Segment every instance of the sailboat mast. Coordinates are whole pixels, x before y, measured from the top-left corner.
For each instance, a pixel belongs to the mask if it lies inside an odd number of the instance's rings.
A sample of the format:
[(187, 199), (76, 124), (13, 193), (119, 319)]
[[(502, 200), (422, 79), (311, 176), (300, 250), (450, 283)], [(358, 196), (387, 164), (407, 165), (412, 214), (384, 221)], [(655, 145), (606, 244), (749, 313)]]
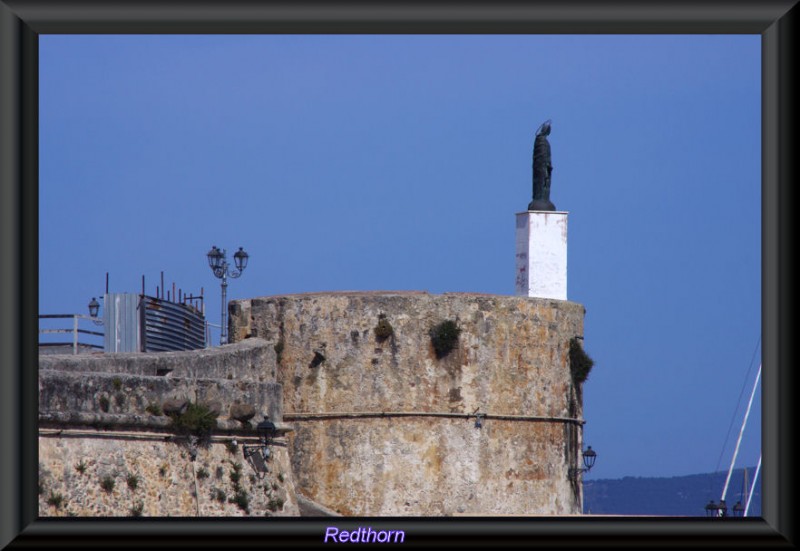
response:
[(743, 516), (747, 517), (752, 499), (755, 490), (755, 486), (761, 467), (761, 457), (760, 455), (756, 470), (750, 490), (748, 499), (746, 504), (745, 509)]
[(739, 450), (743, 434), (751, 409), (756, 390), (760, 379), (761, 371), (761, 364), (759, 367), (754, 385), (751, 394), (748, 405), (738, 437), (735, 449), (727, 475), (722, 494), (721, 501), (724, 501), (726, 496), (732, 473)]
[(747, 504), (748, 488), (747, 469), (745, 466), (744, 471), (743, 494), (743, 501)]

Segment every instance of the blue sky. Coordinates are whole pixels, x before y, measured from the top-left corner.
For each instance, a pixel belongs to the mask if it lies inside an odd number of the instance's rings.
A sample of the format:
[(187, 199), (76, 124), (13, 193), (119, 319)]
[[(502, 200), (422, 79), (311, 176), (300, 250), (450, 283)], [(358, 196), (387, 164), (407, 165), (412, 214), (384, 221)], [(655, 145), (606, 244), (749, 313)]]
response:
[[(569, 213), (568, 297), (586, 306), (585, 347), (597, 363), (585, 386), (586, 440), (599, 454), (590, 478), (674, 476), (728, 468), (744, 405), (734, 414), (741, 391), (746, 402), (760, 359), (761, 304), (760, 37), (756, 35), (616, 36), (41, 36), (40, 40), (40, 313), (84, 313), (90, 297), (102, 295), (108, 271), (111, 292), (139, 292), (143, 274), (152, 295), (161, 276), (190, 294), (205, 290), (209, 320), (219, 323), (219, 285), (204, 257), (213, 244), (232, 252), (242, 245), (251, 256), (246, 273), (229, 285), (229, 299), (326, 290), (422, 290), (514, 294), (514, 213), (525, 210), (531, 198), (531, 153), (535, 129), (552, 118), (553, 203)], [(737, 466), (755, 466), (759, 454), (760, 399), (756, 399)]]

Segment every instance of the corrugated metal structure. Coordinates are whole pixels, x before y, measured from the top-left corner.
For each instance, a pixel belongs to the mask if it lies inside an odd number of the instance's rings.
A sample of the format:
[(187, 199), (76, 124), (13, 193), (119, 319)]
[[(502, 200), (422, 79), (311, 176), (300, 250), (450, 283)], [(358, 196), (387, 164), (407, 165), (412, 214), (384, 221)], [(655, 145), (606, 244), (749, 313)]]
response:
[(182, 350), (191, 350), (205, 347), (205, 318), (200, 311), (189, 305), (169, 301), (148, 296), (141, 296), (144, 307), (144, 318), (145, 336), (143, 345), (146, 352), (156, 352)]
[(157, 352), (200, 349), (205, 347), (205, 318), (201, 311), (191, 305), (173, 302), (159, 298), (140, 294), (112, 293), (104, 296), (105, 349), (106, 353), (121, 352)]
[(127, 293), (106, 293), (104, 297), (104, 307), (103, 311), (105, 334), (104, 344), (106, 353), (127, 352), (141, 352), (142, 348), (141, 331), (140, 332), (141, 317), (139, 309), (140, 295)]

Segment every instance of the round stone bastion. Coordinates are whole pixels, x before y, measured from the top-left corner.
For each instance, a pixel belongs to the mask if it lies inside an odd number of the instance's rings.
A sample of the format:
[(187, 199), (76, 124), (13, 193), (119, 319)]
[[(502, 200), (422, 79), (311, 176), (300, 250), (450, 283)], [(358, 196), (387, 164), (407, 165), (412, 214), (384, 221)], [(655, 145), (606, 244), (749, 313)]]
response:
[(582, 507), (580, 476), (583, 420), (581, 387), (570, 374), (569, 351), (571, 338), (583, 337), (584, 306), (574, 302), (523, 297), (460, 293), (430, 294), (426, 292), (332, 292), (263, 297), (230, 302), (230, 332), (232, 343), (256, 336), (269, 341), (275, 353), (266, 355), (264, 369), (276, 373), (276, 382), (283, 385), (284, 420), (295, 427), (287, 445), (298, 492), (342, 515), (374, 516), (527, 515), (580, 515)]

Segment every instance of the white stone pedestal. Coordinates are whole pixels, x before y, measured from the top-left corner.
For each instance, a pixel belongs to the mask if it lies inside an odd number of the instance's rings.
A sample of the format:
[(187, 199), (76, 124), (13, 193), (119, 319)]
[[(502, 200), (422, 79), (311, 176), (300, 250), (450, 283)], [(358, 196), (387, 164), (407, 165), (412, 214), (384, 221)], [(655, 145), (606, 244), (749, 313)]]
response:
[(516, 270), (515, 295), (522, 296), (567, 300), (567, 223), (568, 213), (561, 211), (528, 211), (516, 214)]

